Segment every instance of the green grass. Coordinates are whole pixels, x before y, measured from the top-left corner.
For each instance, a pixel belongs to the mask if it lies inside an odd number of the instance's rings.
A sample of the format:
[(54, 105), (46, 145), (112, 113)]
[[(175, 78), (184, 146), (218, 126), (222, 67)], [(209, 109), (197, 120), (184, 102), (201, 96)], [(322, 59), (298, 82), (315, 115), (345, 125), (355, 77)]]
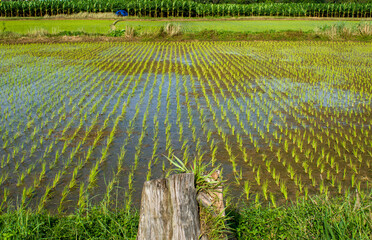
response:
[[(227, 211), (230, 217), (229, 223), (231, 233), (230, 237), (234, 239), (370, 239), (372, 231), (371, 193), (365, 196), (361, 195), (349, 194), (344, 197), (329, 199), (324, 196), (316, 196), (307, 201), (300, 201), (285, 207), (274, 208), (259, 206), (247, 206), (240, 209), (234, 208)], [(55, 216), (44, 213), (40, 214), (25, 210), (8, 211), (0, 216), (0, 238), (5, 239), (135, 239), (137, 234), (139, 217), (138, 211), (110, 211), (101, 207), (94, 207), (88, 210), (65, 216)]]
[(241, 211), (237, 213), (230, 212), (232, 215), (232, 226), (238, 239), (370, 239), (372, 232), (372, 228), (371, 195), (360, 198), (359, 196), (349, 194), (344, 197), (329, 199), (325, 196), (316, 196), (307, 201), (299, 201), (286, 208), (282, 207), (278, 208), (258, 207), (246, 207)]
[[(196, 32), (204, 30), (228, 31), (237, 32), (254, 32), (277, 31), (303, 31), (305, 32), (312, 31), (317, 27), (335, 24), (339, 21), (333, 20), (326, 21), (304, 20), (265, 20), (221, 21), (177, 21), (171, 21), (180, 24), (184, 32)], [(51, 33), (56, 33), (64, 31), (83, 31), (87, 33), (93, 33), (106, 34), (110, 29), (110, 25), (115, 21), (111, 20), (97, 20), (65, 19), (49, 20), (41, 19), (39, 20), (12, 20), (0, 21), (0, 28), (3, 29), (5, 27), (7, 31), (23, 34), (25, 34), (36, 29), (43, 29)], [(140, 21), (134, 21), (120, 22), (116, 24), (117, 29), (123, 28), (127, 25), (143, 31), (153, 32), (165, 25), (168, 21), (157, 21), (144, 20)], [(347, 21), (346, 26), (356, 25), (359, 21)]]
[(108, 211), (101, 207), (94, 207), (87, 211), (79, 212), (66, 216), (54, 216), (44, 213), (36, 213), (22, 209), (11, 211), (0, 216), (0, 239), (134, 239), (137, 234), (139, 216), (137, 211), (117, 211), (119, 212)]
[[(182, 26), (185, 26), (186, 30), (192, 32), (204, 30), (228, 31), (237, 32), (255, 32), (276, 31), (297, 31), (301, 30), (306, 32), (314, 30), (315, 27), (319, 27), (325, 25), (331, 25), (337, 23), (337, 21), (319, 21), (297, 20), (254, 20), (252, 21), (205, 21), (191, 22), (181, 23)], [(357, 23), (356, 21), (346, 23), (351, 25)]]

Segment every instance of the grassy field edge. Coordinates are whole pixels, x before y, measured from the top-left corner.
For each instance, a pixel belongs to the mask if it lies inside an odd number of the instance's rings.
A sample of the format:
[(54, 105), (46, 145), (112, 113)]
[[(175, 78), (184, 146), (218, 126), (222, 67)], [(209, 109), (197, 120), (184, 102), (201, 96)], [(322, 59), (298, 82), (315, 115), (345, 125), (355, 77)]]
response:
[(188, 33), (171, 35), (163, 32), (151, 34), (137, 35), (133, 33), (126, 36), (125, 32), (110, 34), (93, 34), (77, 31), (66, 31), (54, 34), (39, 32), (31, 34), (21, 34), (10, 32), (4, 32), (0, 33), (0, 43), (7, 44), (40, 43), (55, 43), (78, 42), (135, 42), (182, 41), (274, 41), (302, 41), (306, 40), (313, 41), (359, 41), (368, 42), (372, 41), (372, 35), (331, 34), (326, 33), (322, 34), (313, 32), (293, 31), (280, 31), (282, 32), (269, 31), (257, 33), (243, 32), (215, 31), (216, 30), (205, 30), (194, 33)]
[[(300, 200), (284, 206), (275, 208), (268, 206), (255, 205), (240, 207), (231, 207), (226, 211), (229, 217), (228, 224), (230, 228), (230, 234), (229, 239), (370, 239), (372, 232), (372, 215), (371, 206), (372, 194), (347, 193), (344, 197), (329, 198), (325, 195), (311, 197), (307, 200)], [(67, 216), (51, 215), (47, 213), (38, 213), (24, 209), (9, 210), (0, 216), (0, 236), (4, 239), (119, 239), (135, 239), (138, 229), (139, 213), (136, 209), (126, 210), (109, 210), (102, 205), (79, 210), (75, 213)]]

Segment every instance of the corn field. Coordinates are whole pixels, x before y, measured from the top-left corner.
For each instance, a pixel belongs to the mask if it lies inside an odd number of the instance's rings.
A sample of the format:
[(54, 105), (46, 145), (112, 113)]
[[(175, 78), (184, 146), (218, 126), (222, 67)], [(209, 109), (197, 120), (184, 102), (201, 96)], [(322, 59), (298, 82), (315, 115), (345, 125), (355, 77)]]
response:
[(372, 4), (344, 3), (340, 4), (292, 3), (270, 3), (248, 4), (244, 5), (236, 4), (202, 4), (191, 1), (159, 0), (130, 1), (126, 0), (100, 0), (96, 1), (90, 0), (86, 1), (68, 0), (36, 0), (32, 1), (11, 1), (3, 2), (0, 6), (0, 16), (5, 17), (34, 17), (47, 15), (68, 14), (83, 12), (114, 12), (120, 9), (126, 10), (130, 16), (165, 17), (211, 17), (231, 16), (235, 17), (246, 16), (269, 16), (302, 17), (333, 17), (364, 18), (372, 16)]
[(169, 169), (168, 157), (176, 156), (188, 164), (195, 160), (203, 160), (214, 166), (222, 164), (224, 178), (228, 180), (233, 196), (252, 202), (263, 202), (276, 206), (289, 201), (321, 193), (329, 196), (342, 195), (356, 190), (361, 194), (371, 189), (372, 135), (371, 43), (349, 42), (213, 42), (189, 43), (88, 43), (0, 45), (0, 175), (0, 206), (2, 210), (13, 204), (30, 207), (39, 211), (48, 210), (63, 213), (86, 207), (89, 202), (101, 203), (109, 207), (128, 206), (139, 201), (143, 181), (163, 176)]

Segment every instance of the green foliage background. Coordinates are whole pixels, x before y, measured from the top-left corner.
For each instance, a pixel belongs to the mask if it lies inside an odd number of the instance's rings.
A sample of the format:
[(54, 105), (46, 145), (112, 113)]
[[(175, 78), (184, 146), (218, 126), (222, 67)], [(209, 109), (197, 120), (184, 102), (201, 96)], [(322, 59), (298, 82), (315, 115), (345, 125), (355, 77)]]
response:
[[(35, 0), (33, 1), (5, 1), (0, 7), (0, 16), (5, 17), (32, 17), (48, 15), (65, 14), (69, 14), (81, 12), (114, 12), (120, 9), (126, 10), (130, 16), (163, 17), (204, 17), (211, 16), (215, 17), (224, 16), (260, 16), (321, 17), (371, 17), (372, 13), (372, 5), (371, 0), (364, 0), (356, 2), (341, 2), (337, 1), (329, 2), (317, 2), (318, 0), (301, 2), (289, 2), (285, 0), (278, 2), (274, 1), (244, 0), (199, 0), (195, 1), (179, 0), (144, 0), (140, 1), (128, 0), (90, 0), (86, 1), (78, 0)], [(329, 1), (327, 0), (319, 0), (320, 1)]]

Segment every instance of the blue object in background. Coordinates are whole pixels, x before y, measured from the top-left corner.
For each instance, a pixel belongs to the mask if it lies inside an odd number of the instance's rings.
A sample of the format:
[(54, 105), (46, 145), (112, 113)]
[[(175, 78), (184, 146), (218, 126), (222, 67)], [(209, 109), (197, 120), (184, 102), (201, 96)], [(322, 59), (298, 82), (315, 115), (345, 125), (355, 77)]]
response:
[(128, 16), (128, 12), (124, 10), (118, 10), (116, 13), (116, 15), (121, 16)]

